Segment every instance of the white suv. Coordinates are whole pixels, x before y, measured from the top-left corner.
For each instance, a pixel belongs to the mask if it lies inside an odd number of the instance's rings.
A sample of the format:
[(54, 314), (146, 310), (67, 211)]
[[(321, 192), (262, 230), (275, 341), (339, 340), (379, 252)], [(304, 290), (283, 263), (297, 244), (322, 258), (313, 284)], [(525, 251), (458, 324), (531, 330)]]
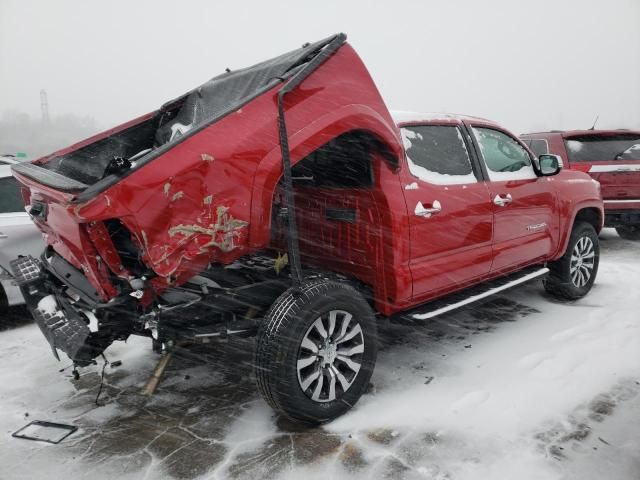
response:
[(24, 207), (18, 184), (11, 174), (10, 164), (18, 163), (15, 159), (8, 157), (0, 157), (0, 313), (11, 306), (24, 303), (20, 290), (14, 285), (10, 273), (9, 262), (20, 255), (32, 255), (36, 257), (41, 253), (44, 247), (42, 235), (32, 222)]

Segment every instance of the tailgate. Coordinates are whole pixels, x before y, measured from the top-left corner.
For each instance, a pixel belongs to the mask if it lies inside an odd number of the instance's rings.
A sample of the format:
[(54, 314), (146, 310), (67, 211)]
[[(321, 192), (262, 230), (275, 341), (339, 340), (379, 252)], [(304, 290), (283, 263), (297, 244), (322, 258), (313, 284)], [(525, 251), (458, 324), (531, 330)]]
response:
[(115, 293), (111, 285), (100, 280), (99, 272), (101, 268), (96, 250), (88, 235), (84, 224), (76, 212), (76, 205), (71, 202), (76, 197), (73, 193), (59, 190), (49, 186), (52, 182), (42, 184), (33, 179), (33, 173), (30, 177), (23, 174), (20, 169), (13, 168), (14, 177), (22, 184), (23, 199), (34, 223), (45, 235), (46, 242), (50, 247), (78, 270), (82, 272), (104, 300), (110, 299)]
[(621, 205), (637, 203), (637, 207), (640, 207), (640, 133), (628, 133), (616, 132), (607, 134), (598, 133), (576, 136), (565, 138), (565, 144), (569, 160), (574, 168), (588, 172), (593, 178), (600, 182), (603, 197), (611, 206), (617, 203)]

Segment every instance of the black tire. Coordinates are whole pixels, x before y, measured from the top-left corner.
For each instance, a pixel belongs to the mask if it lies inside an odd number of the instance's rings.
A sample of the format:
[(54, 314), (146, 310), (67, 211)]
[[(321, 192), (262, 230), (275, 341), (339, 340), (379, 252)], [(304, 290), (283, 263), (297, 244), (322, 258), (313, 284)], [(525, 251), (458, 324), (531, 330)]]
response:
[(616, 231), (620, 237), (626, 240), (633, 240), (637, 241), (640, 240), (640, 225), (626, 225), (622, 226), (616, 227)]
[[(593, 226), (585, 222), (576, 222), (571, 233), (567, 249), (563, 257), (549, 264), (550, 273), (543, 281), (545, 290), (556, 297), (568, 300), (574, 300), (584, 297), (591, 289), (596, 278), (599, 264), (599, 245), (598, 236)], [(583, 258), (579, 253), (581, 249), (579, 244), (588, 246), (591, 242), (593, 256), (588, 258), (588, 254)], [(587, 273), (589, 273), (588, 279), (584, 282)], [(591, 270), (587, 267), (592, 264)], [(576, 260), (580, 256), (580, 261)]]
[[(373, 372), (377, 355), (377, 331), (374, 313), (369, 305), (355, 289), (348, 285), (324, 279), (304, 281), (297, 291), (291, 288), (284, 292), (273, 304), (261, 324), (258, 332), (255, 359), (257, 385), (264, 398), (274, 410), (294, 421), (312, 424), (324, 423), (342, 415), (352, 407), (366, 390)], [(349, 353), (349, 359), (360, 363), (360, 369), (352, 375), (353, 371), (340, 357), (339, 347), (346, 346), (349, 350), (342, 349), (342, 353), (363, 349), (362, 353)], [(322, 337), (316, 326), (318, 319), (323, 325), (326, 343), (322, 344)], [(303, 383), (319, 372), (318, 378), (303, 391)], [(314, 356), (314, 362), (299, 371), (299, 361), (304, 363)], [(303, 340), (311, 340), (315, 349), (315, 353), (303, 345)], [(321, 387), (317, 400), (312, 399), (319, 383)], [(344, 390), (342, 380), (350, 379), (350, 384)], [(357, 334), (351, 340), (344, 340), (356, 330)], [(329, 386), (323, 385), (324, 378), (328, 378)], [(332, 314), (334, 331), (330, 329)], [(348, 347), (355, 341), (356, 349)], [(325, 392), (333, 384), (334, 390)], [(336, 375), (339, 370), (341, 379)]]
[(6, 293), (2, 285), (0, 283), (0, 314), (4, 314), (7, 313), (9, 307), (8, 300)]

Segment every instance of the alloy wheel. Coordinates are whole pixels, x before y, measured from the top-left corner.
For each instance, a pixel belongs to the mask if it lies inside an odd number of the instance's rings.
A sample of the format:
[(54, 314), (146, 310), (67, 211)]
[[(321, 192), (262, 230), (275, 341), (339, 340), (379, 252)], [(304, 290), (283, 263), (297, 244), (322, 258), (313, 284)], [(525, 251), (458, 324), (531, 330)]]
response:
[(576, 243), (572, 252), (570, 263), (570, 272), (572, 281), (575, 286), (580, 288), (585, 286), (590, 280), (593, 273), (595, 262), (595, 251), (593, 241), (588, 236), (583, 236)]
[(304, 336), (299, 349), (297, 364), (297, 374), (300, 387), (308, 397), (317, 402), (323, 403), (333, 401), (339, 398), (347, 392), (354, 382), (362, 365), (362, 356), (365, 346), (362, 328), (357, 320), (348, 312), (341, 310), (331, 310), (325, 315), (318, 317), (311, 325)]

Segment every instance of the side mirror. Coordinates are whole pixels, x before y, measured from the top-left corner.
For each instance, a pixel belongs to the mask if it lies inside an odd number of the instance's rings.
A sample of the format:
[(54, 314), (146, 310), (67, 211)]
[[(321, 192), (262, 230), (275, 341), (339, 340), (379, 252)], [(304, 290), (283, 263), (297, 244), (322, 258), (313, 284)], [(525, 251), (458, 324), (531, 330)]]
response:
[(549, 154), (542, 154), (538, 156), (538, 160), (541, 174), (544, 176), (552, 176), (558, 174), (562, 170), (563, 166), (563, 162), (561, 157), (557, 155)]

